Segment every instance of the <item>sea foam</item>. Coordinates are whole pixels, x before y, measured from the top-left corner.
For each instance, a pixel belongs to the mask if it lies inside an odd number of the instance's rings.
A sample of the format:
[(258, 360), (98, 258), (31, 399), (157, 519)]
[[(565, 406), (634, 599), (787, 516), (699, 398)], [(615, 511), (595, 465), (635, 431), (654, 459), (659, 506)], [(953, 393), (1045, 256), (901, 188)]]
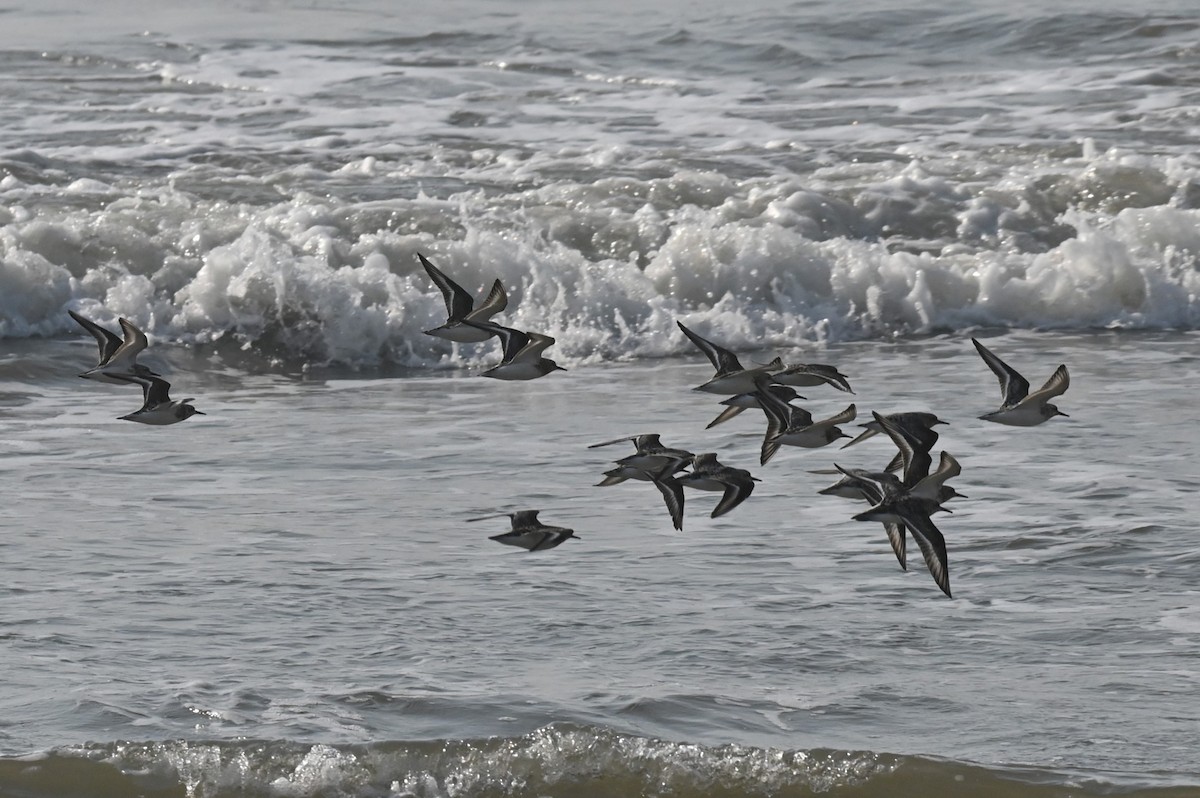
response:
[[(736, 179), (710, 170), (682, 169), (660, 177), (564, 178), (526, 189), (519, 184), (540, 166), (491, 151), (466, 170), (472, 180), (503, 177), (508, 189), (489, 192), (473, 188), (385, 199), (321, 197), (300, 189), (272, 204), (224, 201), (175, 188), (196, 173), (182, 173), (158, 189), (119, 190), (95, 180), (72, 180), (47, 202), (47, 188), (7, 180), (4, 222), (0, 227), (0, 336), (17, 337), (77, 333), (65, 310), (73, 307), (107, 324), (126, 316), (159, 339), (189, 344), (230, 341), (272, 359), (353, 365), (462, 366), (495, 358), (494, 345), (454, 346), (421, 334), (444, 320), (442, 298), (418, 264), (419, 251), (477, 296), (497, 277), (510, 293), (509, 308), (499, 322), (556, 336), (555, 357), (567, 363), (671, 355), (689, 348), (673, 327), (678, 318), (735, 348), (777, 347), (833, 340), (930, 334), (978, 327), (1192, 329), (1200, 318), (1199, 213), (1168, 190), (1170, 165), (1099, 152), (1051, 179), (1006, 173), (981, 186), (913, 163), (868, 174), (828, 169), (805, 181), (785, 175)], [(328, 173), (309, 165), (303, 181), (337, 180), (397, 186), (412, 177), (404, 163), (356, 159)], [(1168, 203), (1135, 206), (1150, 194)], [(578, 162), (594, 153), (556, 156)]]

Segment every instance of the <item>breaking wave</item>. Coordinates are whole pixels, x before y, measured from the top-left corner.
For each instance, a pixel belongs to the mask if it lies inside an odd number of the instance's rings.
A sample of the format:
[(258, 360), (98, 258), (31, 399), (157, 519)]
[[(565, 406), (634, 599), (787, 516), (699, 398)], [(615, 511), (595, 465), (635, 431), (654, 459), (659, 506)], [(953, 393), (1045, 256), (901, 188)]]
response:
[(630, 736), (595, 727), (551, 726), (521, 737), (465, 741), (389, 742), (354, 747), (275, 741), (200, 742), (125, 742), (66, 747), (43, 755), (0, 759), (0, 794), (36, 797), (86, 793), (95, 796), (186, 796), (193, 798), (276, 796), (412, 796), (416, 798), (522, 796), (587, 798), (641, 796), (660, 798), (827, 796), (831, 798), (924, 798), (931, 795), (970, 795), (974, 798), (1055, 798), (1123, 795), (1132, 798), (1182, 798), (1196, 794), (1197, 785), (1124, 784), (1103, 774), (1059, 772), (1032, 768), (997, 768), (922, 757), (835, 750), (789, 751), (728, 745), (711, 747)]
[[(73, 307), (106, 323), (124, 315), (161, 340), (193, 345), (234, 345), (271, 361), (362, 366), (456, 367), (489, 359), (495, 346), (454, 346), (421, 334), (445, 319), (442, 298), (420, 268), (415, 253), (422, 252), (476, 295), (498, 277), (511, 298), (502, 324), (547, 331), (559, 339), (553, 356), (567, 363), (663, 356), (688, 350), (672, 323), (682, 318), (733, 347), (785, 346), (809, 342), (927, 334), (986, 326), (1049, 329), (1194, 329), (1200, 319), (1200, 211), (1190, 207), (1191, 175), (1164, 162), (1088, 149), (1050, 174), (999, 174), (983, 187), (912, 163), (843, 185), (847, 173), (736, 179), (711, 170), (678, 170), (660, 177), (576, 177), (522, 189), (520, 176), (537, 165), (507, 163), (503, 153), (483, 152), (467, 174), (476, 187), (441, 186), (440, 194), (416, 190), (407, 165), (362, 159), (304, 182), (343, 180), (343, 190), (323, 197), (299, 188), (272, 202), (227, 200), (228, 186), (212, 192), (181, 188), (200, 174), (183, 172), (158, 189), (118, 187), (91, 179), (66, 180), (55, 164), (27, 153), (11, 159), (0, 197), (0, 338), (79, 334), (64, 310)], [(588, 160), (619, 159), (619, 153), (595, 150), (571, 155), (578, 172)], [(493, 192), (479, 186), (495, 171), (509, 184)]]

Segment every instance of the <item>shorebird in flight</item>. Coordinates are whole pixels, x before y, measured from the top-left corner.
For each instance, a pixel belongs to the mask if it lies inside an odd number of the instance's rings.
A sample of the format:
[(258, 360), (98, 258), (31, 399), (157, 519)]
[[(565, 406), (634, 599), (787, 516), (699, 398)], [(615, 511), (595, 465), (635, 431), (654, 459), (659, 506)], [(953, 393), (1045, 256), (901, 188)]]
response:
[(1012, 426), (1036, 426), (1056, 416), (1068, 417), (1049, 401), (1062, 394), (1069, 388), (1069, 374), (1066, 365), (1060, 365), (1040, 389), (1030, 394), (1030, 384), (1022, 375), (1005, 363), (976, 339), (972, 338), (972, 342), (987, 365), (996, 375), (999, 381), (1003, 398), (1001, 408), (978, 417), (981, 419)]
[(465, 322), (486, 322), (507, 307), (507, 296), (499, 279), (495, 281), (490, 292), (478, 308), (474, 307), (474, 299), (468, 292), (438, 269), (423, 255), (418, 252), (418, 257), (429, 276), (442, 292), (447, 310), (447, 321), (441, 326), (428, 330), (425, 334), (460, 343), (476, 343), (485, 341), (494, 334)]
[(715, 370), (714, 377), (694, 390), (724, 395), (734, 395), (754, 391), (756, 377), (770, 374), (783, 366), (782, 361), (777, 358), (769, 364), (748, 369), (743, 367), (736, 356), (729, 350), (702, 337), (677, 321), (677, 325), (681, 330), (709, 359)]
[(119, 419), (157, 426), (179, 423), (195, 415), (206, 415), (190, 404), (192, 398), (176, 401), (171, 400), (169, 396), (170, 383), (158, 377), (149, 377), (132, 376), (123, 378), (125, 382), (142, 385), (144, 400), (142, 408)]
[(148, 345), (148, 338), (140, 329), (124, 318), (119, 319), (124, 339), (74, 311), (68, 309), (68, 314), (97, 340), (99, 354), (98, 365), (79, 375), (83, 378), (110, 384), (123, 385), (128, 382), (128, 377), (152, 378), (161, 376), (136, 361), (137, 357)]
[(556, 547), (571, 538), (579, 539), (572, 529), (542, 524), (537, 517), (540, 510), (522, 510), (511, 513), (468, 519), (469, 523), (507, 516), (511, 522), (511, 530), (488, 538), (503, 544), (523, 548), (530, 552), (546, 550)]

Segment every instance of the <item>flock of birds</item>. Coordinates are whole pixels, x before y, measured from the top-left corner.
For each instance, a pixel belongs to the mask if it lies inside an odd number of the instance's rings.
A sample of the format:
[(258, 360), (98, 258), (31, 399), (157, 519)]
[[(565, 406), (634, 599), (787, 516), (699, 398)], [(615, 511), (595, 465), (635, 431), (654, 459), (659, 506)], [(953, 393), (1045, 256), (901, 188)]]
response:
[[(949, 499), (966, 498), (947, 483), (962, 472), (957, 459), (942, 450), (935, 470), (931, 451), (940, 437), (934, 426), (948, 423), (929, 412), (875, 413), (853, 439), (839, 426), (857, 420), (856, 404), (820, 421), (794, 402), (803, 398), (795, 389), (825, 386), (853, 394), (848, 378), (832, 366), (821, 364), (784, 364), (780, 358), (746, 369), (732, 352), (677, 322), (682, 333), (711, 361), (715, 374), (694, 390), (728, 397), (720, 403), (726, 407), (707, 427), (727, 422), (749, 408), (762, 410), (766, 423), (759, 464), (765, 466), (784, 445), (813, 449), (850, 437), (843, 449), (879, 434), (886, 434), (898, 451), (881, 470), (836, 468), (813, 473), (840, 474), (840, 480), (818, 493), (869, 503), (869, 508), (852, 516), (855, 521), (881, 522), (901, 568), (907, 570), (907, 537), (910, 532), (936, 585), (950, 597), (948, 556), (944, 537), (932, 519)], [(651, 483), (660, 491), (675, 529), (683, 530), (685, 488), (723, 494), (709, 515), (715, 519), (733, 510), (750, 496), (759, 480), (746, 470), (721, 463), (715, 452), (698, 453), (663, 445), (658, 434), (640, 434), (592, 444), (591, 449), (632, 442), (635, 452), (615, 461), (598, 486), (607, 487), (631, 480)], [(460, 343), (480, 343), (497, 336), (502, 346), (500, 363), (481, 374), (503, 380), (533, 380), (564, 369), (543, 354), (556, 340), (545, 334), (503, 326), (490, 320), (507, 308), (508, 298), (499, 279), (477, 308), (472, 295), (418, 253), (423, 268), (444, 295), (447, 322), (425, 334)], [(143, 407), (118, 418), (150, 425), (170, 425), (202, 413), (185, 400), (171, 401), (168, 382), (136, 360), (149, 343), (144, 333), (123, 317), (120, 336), (73, 311), (67, 311), (99, 344), (99, 363), (79, 376), (108, 384), (141, 386)], [(974, 338), (976, 350), (999, 380), (1002, 396), (1001, 407), (979, 418), (1011, 426), (1035, 426), (1063, 413), (1051, 401), (1070, 387), (1067, 367), (1061, 364), (1041, 388), (1031, 392), (1029, 381)], [(542, 524), (535, 509), (469, 519), (510, 518), (511, 530), (489, 538), (533, 552), (550, 549), (578, 536), (572, 529)]]
[(141, 408), (118, 419), (159, 426), (177, 423), (193, 416), (205, 414), (191, 405), (192, 398), (176, 401), (171, 400), (169, 394), (170, 383), (144, 365), (137, 362), (137, 356), (148, 347), (148, 338), (141, 330), (124, 318), (118, 319), (124, 337), (118, 335), (73, 311), (68, 310), (69, 315), (97, 340), (99, 351), (99, 361), (96, 366), (78, 376), (103, 383), (121, 385), (139, 385), (143, 392), (143, 404)]

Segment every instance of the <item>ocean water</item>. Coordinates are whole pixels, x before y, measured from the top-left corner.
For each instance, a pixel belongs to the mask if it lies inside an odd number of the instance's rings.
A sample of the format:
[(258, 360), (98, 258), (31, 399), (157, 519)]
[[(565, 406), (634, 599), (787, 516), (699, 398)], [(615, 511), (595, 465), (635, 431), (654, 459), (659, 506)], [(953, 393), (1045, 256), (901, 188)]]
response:
[[(1013, 796), (1200, 796), (1197, 548), (1200, 192), (1200, 24), (1190, 3), (967, 3), (685, 2), (201, 3), (188, 8), (62, 2), (0, 6), (0, 468), (6, 509), (0, 539), (0, 796)], [(756, 361), (833, 362), (849, 377), (856, 394), (802, 388), (812, 413), (929, 410), (950, 421), (938, 443), (963, 463), (952, 514), (937, 518), (948, 542), (953, 600), (941, 595), (913, 551), (902, 573), (878, 525), (849, 520), (857, 505), (817, 494), (833, 465), (879, 467), (892, 453), (881, 437), (844, 451), (787, 449), (759, 467), (762, 415), (752, 411), (710, 430), (718, 398), (689, 390), (712, 374), (676, 320)], [(499, 277), (511, 296), (504, 324), (551, 333), (562, 372), (525, 384), (480, 379), (497, 344), (455, 345), (421, 334), (445, 319), (442, 299), (416, 260), (420, 251), (477, 295)], [(715, 495), (688, 492), (684, 531), (674, 531), (658, 493), (646, 483), (593, 487), (623, 448), (587, 445), (645, 431), (751, 471), (762, 480), (743, 506), (711, 520)], [(145, 360), (206, 414), (163, 429), (116, 420), (141, 404), (137, 391), (79, 381), (96, 352), (67, 309), (114, 327), (125, 316), (152, 336)], [(1061, 419), (1023, 430), (977, 420), (1000, 403), (998, 384), (968, 341), (974, 335), (1038, 385), (1062, 362), (1072, 373)], [(530, 555), (488, 540), (508, 523), (467, 519), (529, 507), (581, 537)]]

